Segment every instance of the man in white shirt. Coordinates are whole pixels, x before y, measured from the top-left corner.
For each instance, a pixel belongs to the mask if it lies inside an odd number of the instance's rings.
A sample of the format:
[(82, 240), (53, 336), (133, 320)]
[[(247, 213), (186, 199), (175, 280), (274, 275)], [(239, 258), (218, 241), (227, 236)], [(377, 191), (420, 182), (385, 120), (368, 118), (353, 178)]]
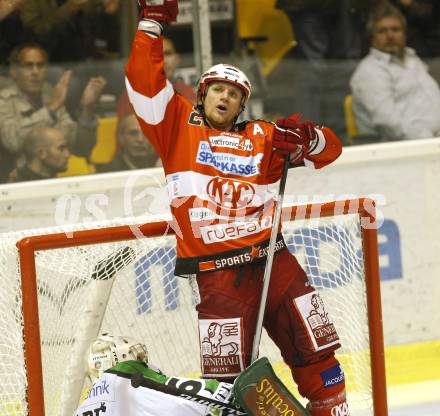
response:
[(404, 17), (398, 9), (388, 4), (377, 9), (371, 14), (367, 26), (367, 31), (370, 38), (371, 48), (369, 53), (359, 64), (352, 77), (350, 82), (353, 98), (353, 109), (360, 136), (379, 141), (426, 138), (440, 136), (440, 90), (438, 84), (429, 74), (425, 65), (413, 49), (406, 47), (406, 22)]

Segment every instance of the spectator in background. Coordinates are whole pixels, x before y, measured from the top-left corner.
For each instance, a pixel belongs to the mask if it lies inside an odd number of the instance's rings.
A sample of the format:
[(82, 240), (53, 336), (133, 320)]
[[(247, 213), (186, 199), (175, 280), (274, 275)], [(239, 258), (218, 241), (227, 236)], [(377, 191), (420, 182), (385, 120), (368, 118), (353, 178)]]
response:
[(65, 104), (72, 118), (76, 117), (75, 110), (80, 99), (80, 93), (85, 87), (90, 78), (100, 76), (104, 77), (108, 81), (104, 93), (119, 98), (124, 88), (123, 78), (121, 75), (124, 71), (124, 63), (121, 58), (120, 51), (120, 17), (118, 12), (120, 7), (120, 0), (26, 0), (21, 9), (21, 16), (25, 29), (31, 33), (33, 39), (42, 45), (48, 52), (51, 62), (73, 70), (72, 76)]
[(78, 122), (73, 121), (64, 107), (64, 103), (71, 75), (71, 71), (64, 72), (57, 84), (53, 88), (45, 82), (48, 66), (48, 55), (42, 47), (36, 44), (23, 44), (12, 51), (10, 58), (10, 74), (15, 84), (0, 91), (0, 152), (2, 151), (5, 159), (9, 160), (12, 170), (23, 149), (24, 137), (34, 126), (45, 126), (57, 128), (64, 133), (70, 149), (74, 154), (87, 157), (96, 143), (96, 136), (97, 120), (94, 110), (96, 104), (106, 83), (102, 77), (91, 78), (82, 94), (79, 109)]
[(15, 169), (10, 173), (9, 182), (18, 182), (54, 178), (57, 174), (66, 170), (70, 153), (64, 133), (60, 130), (52, 127), (33, 127), (27, 134), (24, 140), (24, 148), (25, 164)]
[(440, 135), (440, 90), (438, 85), (428, 73), (425, 65), (411, 48), (406, 47), (406, 20), (400, 11), (390, 4), (386, 4), (374, 10), (369, 19), (367, 27), (367, 32), (370, 39), (371, 48), (369, 54), (361, 61), (353, 75), (350, 83), (353, 96), (353, 109), (360, 135), (369, 140), (377, 141), (424, 138), (434, 137)]
[[(180, 57), (171, 38), (164, 37), (163, 40), (164, 66), (164, 70), (168, 80), (172, 83), (174, 88), (177, 93), (189, 99), (194, 105), (196, 100), (196, 94), (194, 88), (176, 77), (176, 71), (180, 63)], [(128, 112), (134, 112), (134, 111), (129, 101), (127, 93), (125, 89), (118, 101), (117, 108), (118, 117), (120, 118)]]
[(161, 166), (160, 161), (156, 152), (152, 145), (147, 141), (143, 134), (135, 116), (133, 113), (129, 113), (118, 123), (117, 138), (119, 149), (115, 158), (109, 164), (96, 165), (96, 169), (98, 173), (150, 168), (148, 167)]

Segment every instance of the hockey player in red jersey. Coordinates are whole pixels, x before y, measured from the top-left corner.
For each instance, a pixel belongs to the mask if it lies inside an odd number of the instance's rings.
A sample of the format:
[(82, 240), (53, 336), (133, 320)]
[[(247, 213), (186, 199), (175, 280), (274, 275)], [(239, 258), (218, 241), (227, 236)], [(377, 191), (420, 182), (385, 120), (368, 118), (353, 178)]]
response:
[[(166, 78), (163, 68), (162, 37), (163, 29), (160, 23), (174, 21), (177, 15), (177, 0), (164, 0), (161, 5), (149, 6), (145, 0), (140, 0), (141, 17), (126, 70), (126, 87), (142, 130), (156, 149), (163, 162), (177, 242), (176, 275), (195, 275), (200, 296), (198, 311), (203, 376), (232, 381), (250, 362), (267, 251), (274, 211), (274, 195), (268, 186), (279, 181), (286, 154), (291, 165), (320, 169), (338, 158), (342, 149), (340, 141), (331, 130), (293, 116), (271, 123), (260, 120), (236, 123), (251, 96), (252, 86), (245, 74), (236, 67), (223, 64), (215, 65), (200, 77), (196, 107), (175, 92)], [(340, 346), (335, 328), (318, 293), (311, 285), (295, 257), (289, 253), (279, 229), (264, 320), (264, 327), (281, 351), (284, 360), (289, 367), (302, 395), (309, 399), (308, 408), (312, 416), (349, 416), (345, 393), (344, 373), (333, 352)]]

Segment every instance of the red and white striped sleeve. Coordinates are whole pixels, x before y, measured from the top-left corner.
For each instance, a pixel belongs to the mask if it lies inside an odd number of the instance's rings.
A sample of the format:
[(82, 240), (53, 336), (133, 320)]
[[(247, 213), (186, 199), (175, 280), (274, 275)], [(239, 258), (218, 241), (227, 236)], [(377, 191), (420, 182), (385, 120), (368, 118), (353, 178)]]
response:
[(150, 36), (142, 31), (138, 30), (135, 36), (132, 48), (126, 68), (126, 87), (129, 98), (144, 134), (156, 149), (163, 160), (170, 148), (169, 143), (172, 142), (178, 127), (175, 123), (179, 120), (179, 112), (184, 110), (188, 104), (182, 102), (183, 98), (175, 94), (172, 84), (167, 79), (164, 71), (163, 48), (163, 38)]

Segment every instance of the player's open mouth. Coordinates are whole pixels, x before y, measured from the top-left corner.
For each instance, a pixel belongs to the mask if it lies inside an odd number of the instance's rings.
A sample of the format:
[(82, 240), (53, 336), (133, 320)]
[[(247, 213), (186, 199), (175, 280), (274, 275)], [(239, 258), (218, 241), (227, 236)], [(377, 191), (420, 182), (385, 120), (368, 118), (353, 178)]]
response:
[(227, 107), (223, 105), (219, 105), (216, 107), (218, 111), (222, 112), (222, 113), (227, 111)]

